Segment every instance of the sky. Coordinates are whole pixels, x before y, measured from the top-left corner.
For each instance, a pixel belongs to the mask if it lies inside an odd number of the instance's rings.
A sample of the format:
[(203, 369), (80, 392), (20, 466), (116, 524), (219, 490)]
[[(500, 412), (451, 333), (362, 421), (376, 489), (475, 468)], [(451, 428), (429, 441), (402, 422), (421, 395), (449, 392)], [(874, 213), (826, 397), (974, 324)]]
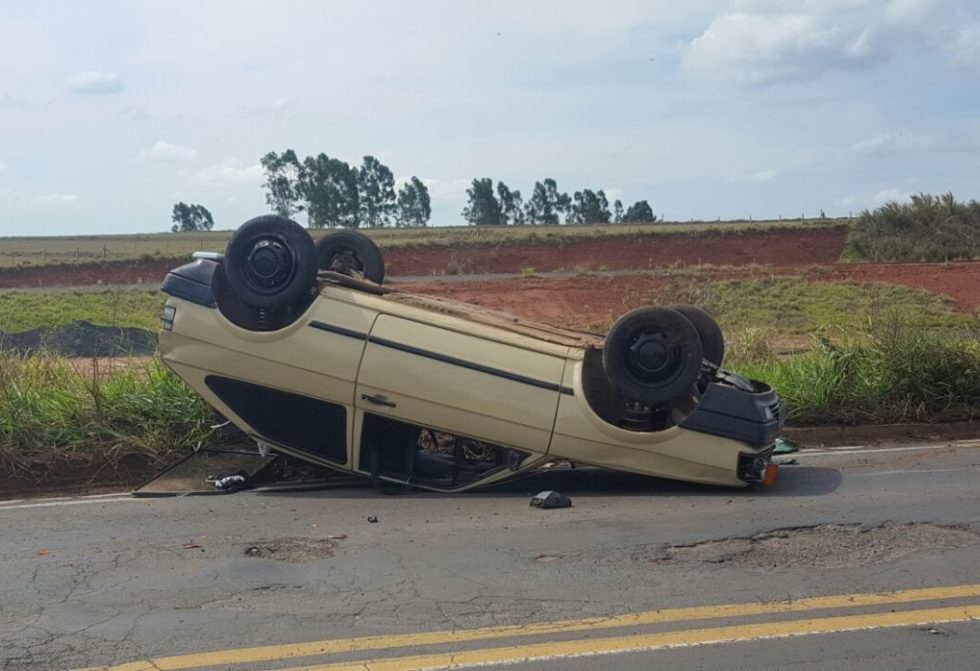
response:
[(961, 199), (980, 198), (980, 4), (970, 0), (753, 0), (451, 1), (144, 1), (7, 0), (0, 5), (0, 236), (166, 232), (175, 201), (204, 204), (224, 230), (266, 211), (260, 156), (293, 147), (301, 157), (322, 152), (355, 164), (370, 153), (388, 165), (400, 181), (416, 174), (430, 187), (434, 225), (461, 224), (466, 188), (474, 177), (492, 177), (529, 196), (535, 181), (553, 177), (562, 191), (599, 188), (628, 205), (642, 198), (668, 220), (846, 215), (918, 192), (953, 192)]

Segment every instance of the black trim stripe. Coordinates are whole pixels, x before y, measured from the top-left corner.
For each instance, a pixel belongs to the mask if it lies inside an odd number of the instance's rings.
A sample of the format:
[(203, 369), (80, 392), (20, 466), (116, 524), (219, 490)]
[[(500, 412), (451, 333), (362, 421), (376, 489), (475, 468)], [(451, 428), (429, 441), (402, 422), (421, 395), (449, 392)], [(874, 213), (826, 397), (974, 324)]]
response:
[(311, 321), (308, 325), (314, 328), (325, 331), (361, 340), (366, 340), (368, 336), (364, 333), (352, 330), (318, 321)]
[(574, 389), (570, 387), (566, 387), (565, 386), (561, 387), (561, 393), (567, 395), (574, 396)]
[(559, 385), (499, 369), (445, 355), (371, 335), (367, 340), (372, 343), (442, 362), (480, 372), (551, 391), (560, 391), (561, 387)]

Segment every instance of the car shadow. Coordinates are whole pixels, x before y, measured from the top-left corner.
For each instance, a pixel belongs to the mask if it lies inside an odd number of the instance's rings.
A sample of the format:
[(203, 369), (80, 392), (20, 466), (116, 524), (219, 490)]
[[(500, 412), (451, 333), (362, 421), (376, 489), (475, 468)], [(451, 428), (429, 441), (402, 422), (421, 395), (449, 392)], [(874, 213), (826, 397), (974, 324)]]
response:
[[(699, 498), (744, 496), (789, 497), (824, 496), (837, 490), (842, 481), (841, 471), (831, 468), (793, 465), (781, 467), (776, 483), (772, 487), (752, 486), (746, 488), (724, 487), (683, 482), (590, 467), (564, 468), (536, 471), (515, 479), (469, 491), (453, 493), (432, 492), (420, 489), (402, 489), (393, 484), (391, 494), (405, 497), (448, 498), (528, 498), (541, 491), (556, 490), (568, 496), (581, 498), (619, 496), (672, 497), (682, 496)], [(373, 498), (388, 495), (377, 491), (365, 480), (363, 484), (356, 482), (347, 487), (298, 492), (270, 492), (259, 494), (264, 496), (315, 497)]]

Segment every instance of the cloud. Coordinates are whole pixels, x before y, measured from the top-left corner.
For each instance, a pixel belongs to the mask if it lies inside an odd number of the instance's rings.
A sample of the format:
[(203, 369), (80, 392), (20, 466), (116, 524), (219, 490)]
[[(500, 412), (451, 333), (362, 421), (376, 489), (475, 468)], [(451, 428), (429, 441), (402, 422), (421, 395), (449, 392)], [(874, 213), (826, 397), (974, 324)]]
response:
[(0, 172), (7, 170), (9, 166), (4, 162), (0, 159)]
[(111, 95), (120, 93), (125, 90), (125, 84), (120, 76), (116, 73), (96, 71), (84, 71), (74, 76), (69, 82), (69, 89), (73, 92), (84, 95)]
[(29, 202), (31, 207), (39, 209), (58, 209), (76, 207), (78, 203), (78, 196), (74, 194), (67, 194), (51, 193), (32, 197)]
[(848, 195), (839, 199), (838, 204), (844, 206), (852, 206), (858, 203), (858, 198), (853, 195)]
[(901, 202), (909, 199), (909, 194), (901, 191), (895, 188), (888, 188), (882, 190), (871, 196), (870, 200), (874, 205), (879, 206), (892, 201)]
[(777, 170), (768, 169), (749, 173), (732, 173), (725, 180), (736, 183), (757, 183), (770, 181), (776, 178), (778, 174)]
[(956, 33), (948, 48), (950, 52), (950, 61), (954, 67), (965, 70), (980, 71), (980, 22), (973, 22), (961, 27)]
[(264, 178), (263, 170), (260, 164), (241, 166), (235, 157), (222, 163), (204, 167), (194, 175), (194, 179), (199, 182), (209, 184), (260, 184)]
[(150, 118), (150, 114), (142, 107), (133, 105), (127, 105), (119, 109), (119, 114), (124, 117), (136, 121), (143, 121)]
[(150, 162), (184, 162), (192, 160), (197, 156), (197, 152), (194, 148), (184, 145), (176, 144), (163, 141), (157, 141), (152, 147), (144, 149), (139, 152), (138, 157), (141, 161)]
[(828, 68), (845, 68), (868, 63), (874, 52), (870, 31), (859, 26), (846, 27), (810, 14), (760, 15), (735, 13), (722, 15), (714, 19), (703, 33), (688, 44), (683, 56), (682, 66), (685, 72), (699, 78), (758, 85), (815, 78)]
[[(463, 178), (448, 180), (444, 180), (436, 178), (430, 178), (422, 177), (421, 180), (429, 190), (430, 195), (433, 199), (444, 200), (462, 200), (466, 198), (466, 191), (472, 186), (472, 180)], [(395, 182), (399, 188), (410, 180), (410, 177), (398, 177)]]

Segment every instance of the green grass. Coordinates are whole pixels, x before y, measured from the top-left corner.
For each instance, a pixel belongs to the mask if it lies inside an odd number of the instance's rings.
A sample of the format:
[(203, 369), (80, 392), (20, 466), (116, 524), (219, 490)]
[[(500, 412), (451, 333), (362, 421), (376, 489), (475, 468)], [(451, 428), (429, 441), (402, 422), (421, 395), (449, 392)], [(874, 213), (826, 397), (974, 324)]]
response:
[(113, 464), (128, 455), (137, 454), (158, 464), (215, 440), (214, 432), (209, 428), (212, 412), (206, 403), (157, 360), (140, 362), (103, 376), (76, 367), (68, 360), (49, 356), (20, 359), (0, 353), (0, 472), (41, 476), (44, 464), (51, 462)]
[(800, 277), (764, 277), (743, 279), (699, 281), (695, 278), (673, 279), (664, 293), (662, 302), (688, 303), (702, 307), (713, 315), (724, 330), (738, 331), (753, 328), (765, 327), (783, 335), (802, 335), (820, 333), (836, 336), (841, 333), (865, 331), (884, 312), (899, 311), (906, 315), (910, 323), (920, 328), (961, 329), (969, 326), (976, 320), (955, 310), (952, 300), (925, 290), (886, 284), (845, 282), (812, 282)]
[(118, 291), (100, 291), (68, 292), (0, 292), (0, 332), (14, 333), (41, 327), (53, 327), (71, 323), (78, 320), (86, 320), (98, 325), (135, 327), (150, 330), (157, 330), (166, 298), (164, 293), (157, 291), (130, 290)]
[[(815, 220), (703, 222), (603, 225), (519, 226), (456, 227), (361, 229), (384, 248), (467, 245), (472, 244), (518, 244), (524, 242), (541, 242), (557, 244), (578, 239), (623, 235), (700, 234), (728, 231), (770, 230), (776, 228), (826, 228), (846, 225), (846, 220)], [(167, 259), (186, 258), (194, 251), (224, 251), (232, 230), (195, 233), (169, 233), (95, 236), (33, 237), (0, 237), (0, 268), (65, 264), (78, 264), (145, 259)], [(327, 229), (310, 231), (316, 239), (331, 231)]]
[(732, 361), (728, 363), (747, 376), (769, 382), (781, 396), (788, 411), (787, 420), (790, 424), (832, 424), (930, 422), (976, 419), (980, 414), (980, 348), (977, 341), (951, 338), (936, 332), (923, 331), (896, 318), (880, 324), (859, 340), (837, 343), (821, 340), (808, 352), (788, 359), (764, 355), (754, 360)]

